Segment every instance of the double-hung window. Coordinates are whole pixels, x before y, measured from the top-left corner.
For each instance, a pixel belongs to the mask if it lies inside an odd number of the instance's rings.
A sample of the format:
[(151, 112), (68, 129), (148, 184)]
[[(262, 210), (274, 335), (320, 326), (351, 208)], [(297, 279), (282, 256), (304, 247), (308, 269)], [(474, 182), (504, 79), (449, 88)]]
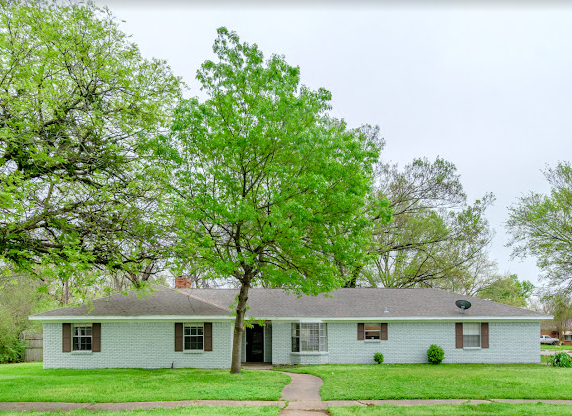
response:
[(323, 352), (327, 351), (327, 324), (323, 323), (292, 323), (292, 352)]
[(202, 324), (184, 324), (184, 350), (203, 350), (204, 340), (204, 328)]
[(73, 325), (72, 340), (72, 351), (92, 351), (92, 326), (88, 324), (81, 324), (79, 325)]
[(481, 323), (469, 323), (465, 322), (463, 325), (463, 348), (481, 348)]

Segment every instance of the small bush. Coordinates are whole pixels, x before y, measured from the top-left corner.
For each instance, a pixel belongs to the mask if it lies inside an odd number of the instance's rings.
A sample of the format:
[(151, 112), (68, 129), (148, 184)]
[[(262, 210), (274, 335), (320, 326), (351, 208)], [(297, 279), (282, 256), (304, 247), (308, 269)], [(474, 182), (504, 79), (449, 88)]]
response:
[(443, 361), (444, 357), (444, 353), (443, 349), (439, 346), (435, 344), (432, 344), (427, 351), (428, 362), (431, 364), (439, 364)]
[(549, 364), (555, 367), (563, 367), (568, 368), (572, 367), (572, 359), (568, 353), (562, 352), (560, 352), (549, 358)]
[(23, 361), (25, 355), (26, 345), (23, 341), (21, 341), (17, 338), (13, 338), (10, 342), (0, 343), (0, 363), (12, 363), (19, 362)]
[(384, 360), (384, 357), (382, 353), (378, 352), (377, 352), (375, 353), (374, 354), (374, 361), (378, 364), (382, 364)]

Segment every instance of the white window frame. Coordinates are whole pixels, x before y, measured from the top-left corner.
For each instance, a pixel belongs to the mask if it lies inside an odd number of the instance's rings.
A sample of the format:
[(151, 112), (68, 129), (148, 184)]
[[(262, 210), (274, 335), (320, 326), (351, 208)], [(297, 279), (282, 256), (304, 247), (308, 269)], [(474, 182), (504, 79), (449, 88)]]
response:
[[(189, 323), (183, 323), (183, 351), (204, 351), (204, 323), (196, 323), (193, 322)], [(200, 337), (201, 341), (201, 348), (192, 348), (192, 337), (196, 338)], [(193, 334), (193, 328), (200, 329), (202, 334)], [(187, 337), (189, 340), (189, 348), (187, 348)], [(189, 330), (187, 335), (187, 327)]]
[[(92, 351), (93, 345), (93, 329), (91, 323), (81, 323), (73, 324), (71, 330), (71, 336), (72, 352), (79, 351)], [(76, 335), (76, 330), (80, 328), (89, 329), (89, 335), (83, 334)], [(85, 349), (81, 348), (82, 344), (82, 339), (89, 339), (89, 349), (85, 348)], [(80, 348), (76, 348), (76, 338), (77, 340), (77, 345)], [(88, 331), (84, 331), (87, 333)]]
[(572, 341), (572, 334), (565, 334), (564, 337), (564, 341)]
[[(482, 340), (481, 327), (481, 323), (467, 322), (463, 322), (463, 349), (480, 349), (482, 344), (481, 345)], [(473, 337), (478, 337), (478, 342), (474, 342), (476, 338)], [(474, 338), (467, 338), (472, 337)]]
[(327, 323), (305, 322), (300, 322), (298, 323), (292, 323), (292, 346), (291, 351), (295, 353), (328, 352)]

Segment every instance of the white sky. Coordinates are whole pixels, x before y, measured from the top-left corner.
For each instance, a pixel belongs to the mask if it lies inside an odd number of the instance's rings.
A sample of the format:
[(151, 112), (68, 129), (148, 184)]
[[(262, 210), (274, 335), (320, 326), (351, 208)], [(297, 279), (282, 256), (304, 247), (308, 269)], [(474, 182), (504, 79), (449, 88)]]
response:
[(463, 7), (453, 7), (454, 2), (426, 3), (406, 2), (407, 8), (388, 2), (329, 3), (325, 2), (283, 4), (264, 2), (142, 2), (119, 0), (99, 0), (98, 5), (107, 4), (115, 16), (126, 21), (121, 27), (141, 49), (145, 56), (166, 59), (175, 71), (191, 88), (187, 96), (199, 95), (195, 74), (202, 61), (213, 57), (211, 49), (217, 27), (224, 26), (237, 32), (243, 41), (257, 43), (266, 56), (275, 53), (284, 54), (289, 64), (301, 66), (302, 83), (314, 88), (324, 87), (333, 93), (333, 115), (346, 120), (351, 127), (366, 123), (379, 125), (387, 143), (383, 158), (403, 165), (416, 157), (442, 157), (456, 164), (470, 201), (479, 198), (492, 191), (497, 199), (487, 215), (496, 234), (490, 256), (498, 261), (501, 271), (510, 271), (537, 284), (535, 261), (510, 261), (503, 224), (507, 217), (507, 207), (529, 191), (547, 192), (548, 188), (540, 171), (547, 164), (554, 165), (560, 160), (571, 160), (572, 101), (572, 8), (560, 3), (529, 3), (523, 8), (514, 3), (468, 3)]

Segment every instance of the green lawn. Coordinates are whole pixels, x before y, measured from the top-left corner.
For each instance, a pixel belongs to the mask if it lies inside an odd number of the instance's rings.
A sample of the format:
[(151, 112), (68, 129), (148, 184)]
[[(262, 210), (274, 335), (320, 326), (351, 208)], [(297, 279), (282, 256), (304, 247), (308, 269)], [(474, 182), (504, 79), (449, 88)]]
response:
[(322, 400), (412, 399), (486, 399), (503, 398), (526, 399), (572, 399), (572, 369), (556, 368), (544, 365), (526, 364), (514, 365), (466, 364), (443, 364), (436, 366), (425, 364), (413, 365), (319, 365), (282, 369), (286, 371), (312, 374), (322, 378), (324, 383), (321, 389)]
[(58, 411), (56, 412), (44, 412), (28, 411), (24, 412), (8, 411), (0, 411), (0, 416), (219, 416), (223, 415), (242, 416), (276, 416), (280, 413), (280, 408), (275, 406), (245, 407), (247, 406), (235, 407), (194, 406), (192, 407), (183, 407), (171, 409), (157, 409), (143, 410), (121, 411), (104, 411), (76, 410), (69, 412)]
[(516, 404), (493, 403), (489, 404), (468, 405), (464, 404), (459, 406), (449, 405), (415, 406), (397, 406), (389, 405), (365, 407), (366, 406), (340, 407), (331, 407), (328, 409), (333, 416), (376, 416), (380, 415), (387, 416), (461, 416), (481, 415), (512, 416), (567, 416), (572, 415), (572, 406), (568, 405), (559, 405), (539, 403), (529, 404)]
[(541, 350), (572, 350), (572, 345), (559, 345), (561, 346), (555, 345), (551, 345), (541, 344)]
[(240, 375), (231, 375), (228, 370), (172, 369), (105, 369), (97, 370), (43, 369), (41, 363), (0, 364), (0, 401), (5, 402), (21, 401), (28, 402), (46, 401), (51, 402), (117, 402), (210, 399), (233, 400), (278, 400), (282, 389), (289, 381), (289, 377), (283, 374), (267, 371), (244, 370)]

